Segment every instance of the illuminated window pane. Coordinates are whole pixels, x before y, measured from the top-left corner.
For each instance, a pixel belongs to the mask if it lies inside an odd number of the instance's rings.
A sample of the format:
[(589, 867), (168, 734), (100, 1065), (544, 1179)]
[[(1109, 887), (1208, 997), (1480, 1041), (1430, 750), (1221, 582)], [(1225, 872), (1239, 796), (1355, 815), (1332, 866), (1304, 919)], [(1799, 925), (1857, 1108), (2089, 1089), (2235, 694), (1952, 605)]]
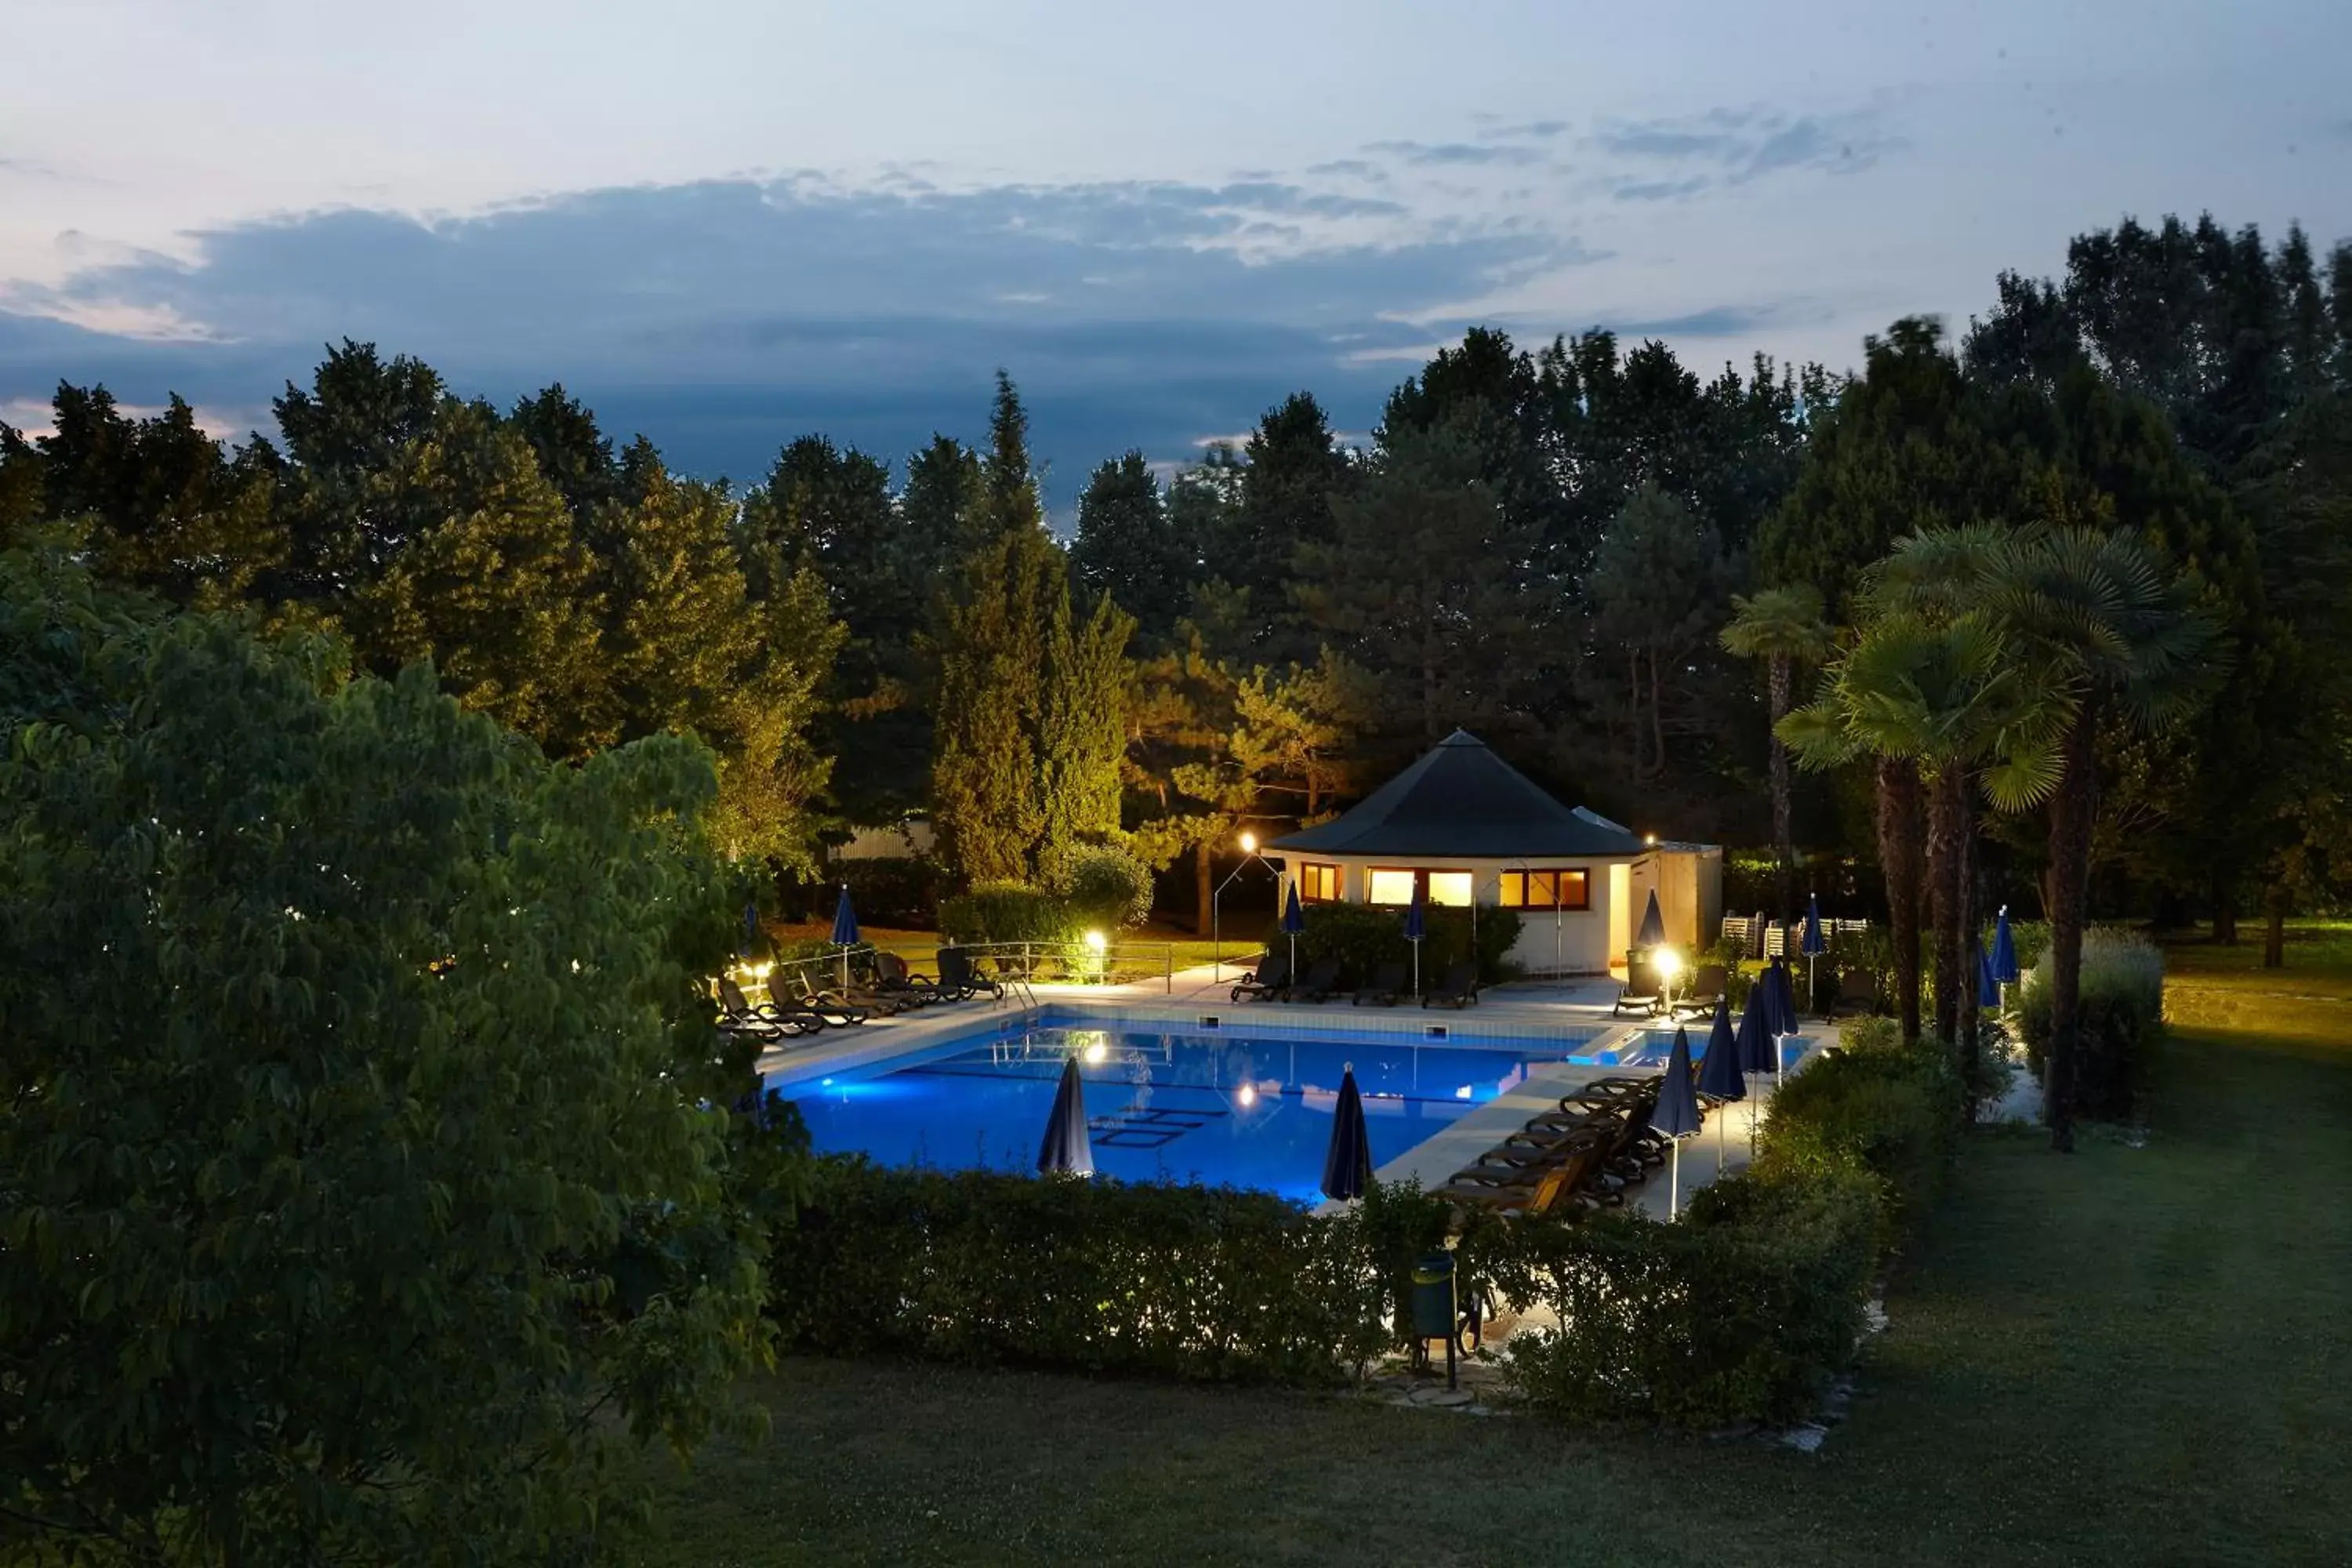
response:
[(1473, 873), (1466, 871), (1432, 871), (1427, 874), (1429, 886), (1428, 901), (1433, 906), (1465, 907), (1472, 903)]
[(1557, 900), (1558, 873), (1547, 870), (1528, 873), (1528, 884), (1527, 902), (1529, 907), (1549, 909), (1554, 907)]
[(1341, 867), (1308, 862), (1302, 867), (1302, 898), (1311, 902), (1336, 901), (1343, 897)]
[(1570, 910), (1586, 910), (1590, 909), (1589, 873), (1580, 869), (1559, 871), (1558, 875), (1560, 907)]
[(1503, 873), (1499, 881), (1497, 901), (1500, 906), (1507, 908), (1522, 907), (1526, 900), (1526, 894), (1528, 879), (1527, 873), (1512, 871)]
[(1409, 905), (1412, 900), (1414, 887), (1414, 873), (1410, 870), (1374, 869), (1369, 872), (1369, 900), (1371, 904), (1400, 906)]

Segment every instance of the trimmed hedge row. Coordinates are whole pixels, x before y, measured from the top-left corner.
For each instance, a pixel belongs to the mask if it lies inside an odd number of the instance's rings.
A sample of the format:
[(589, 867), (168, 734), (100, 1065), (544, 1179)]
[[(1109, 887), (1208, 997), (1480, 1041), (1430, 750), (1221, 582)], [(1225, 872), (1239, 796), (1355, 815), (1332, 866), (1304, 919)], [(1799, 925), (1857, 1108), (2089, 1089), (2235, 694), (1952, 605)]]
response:
[[(1336, 901), (1304, 909), (1305, 928), (1297, 941), (1301, 966), (1327, 957), (1338, 959), (1350, 983), (1360, 983), (1386, 963), (1411, 963), (1412, 947), (1402, 935), (1403, 910)], [(1483, 908), (1477, 913), (1474, 956), (1471, 911), (1453, 907), (1424, 908), (1424, 937), (1419, 960), (1423, 985), (1434, 985), (1452, 964), (1475, 957), (1482, 985), (1506, 979), (1505, 960), (1521, 932), (1521, 917), (1516, 910)], [(1279, 952), (1285, 940), (1277, 929), (1267, 940)]]
[[(786, 1345), (816, 1353), (892, 1353), (981, 1364), (1011, 1363), (1185, 1379), (1338, 1385), (1392, 1345), (1410, 1264), (1446, 1236), (1449, 1206), (1409, 1186), (1379, 1187), (1351, 1212), (1322, 1216), (1270, 1194), (1204, 1187), (880, 1168), (857, 1158), (819, 1160), (798, 1224), (774, 1237), (772, 1310)], [(1622, 1212), (1525, 1220), (1475, 1216), (1457, 1239), (1457, 1266), (1466, 1289), (1484, 1287), (1517, 1310), (1547, 1308), (1562, 1326), (1514, 1338), (1508, 1365), (1515, 1392), (1537, 1409), (1573, 1420), (1639, 1420), (1695, 1428), (1799, 1416), (1853, 1355), (1872, 1278), (1885, 1252), (1941, 1184), (1959, 1121), (1958, 1084), (1942, 1051), (1895, 1044), (1892, 1028), (1850, 1026), (1847, 1045), (1787, 1083), (1751, 1170), (1701, 1190), (1678, 1225)]]

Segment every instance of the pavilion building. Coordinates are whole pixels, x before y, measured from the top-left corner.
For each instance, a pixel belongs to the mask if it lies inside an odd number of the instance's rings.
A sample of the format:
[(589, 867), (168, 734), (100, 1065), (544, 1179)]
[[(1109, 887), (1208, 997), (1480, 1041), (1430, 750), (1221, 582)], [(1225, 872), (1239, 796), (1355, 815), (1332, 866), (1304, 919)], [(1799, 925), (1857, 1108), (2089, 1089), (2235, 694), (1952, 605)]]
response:
[(1509, 908), (1523, 922), (1510, 958), (1529, 974), (1598, 974), (1621, 966), (1651, 891), (1657, 894), (1669, 942), (1688, 952), (1711, 942), (1721, 923), (1721, 849), (1715, 846), (1659, 842), (1584, 809), (1565, 806), (1472, 735), (1459, 730), (1341, 816), (1276, 838), (1263, 850), (1306, 905), (1343, 901), (1404, 909), (1419, 892), (1428, 907)]

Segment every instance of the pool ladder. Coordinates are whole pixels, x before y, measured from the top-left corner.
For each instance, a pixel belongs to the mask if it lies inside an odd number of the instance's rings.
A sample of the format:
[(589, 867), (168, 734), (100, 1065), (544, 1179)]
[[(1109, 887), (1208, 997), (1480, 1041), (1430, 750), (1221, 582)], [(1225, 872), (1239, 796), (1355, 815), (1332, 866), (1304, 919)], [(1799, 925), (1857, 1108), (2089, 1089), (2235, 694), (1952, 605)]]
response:
[(1026, 975), (1005, 973), (1001, 976), (1003, 991), (998, 1003), (1013, 1002), (1018, 1005), (1025, 1021), (1034, 1024), (1042, 1018), (1043, 1008)]

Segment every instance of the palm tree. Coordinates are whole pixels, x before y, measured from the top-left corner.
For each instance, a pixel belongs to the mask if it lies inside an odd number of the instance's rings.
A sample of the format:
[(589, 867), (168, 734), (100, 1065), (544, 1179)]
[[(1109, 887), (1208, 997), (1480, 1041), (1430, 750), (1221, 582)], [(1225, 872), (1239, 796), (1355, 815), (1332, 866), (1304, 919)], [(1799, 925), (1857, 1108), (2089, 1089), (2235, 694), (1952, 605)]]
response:
[(2214, 672), (2206, 657), (2217, 632), (2187, 581), (2168, 575), (2151, 547), (2137, 534), (2036, 526), (2012, 531), (1979, 526), (1926, 532), (1901, 542), (1876, 576), (1881, 604), (1948, 610), (1959, 605), (1995, 625), (2017, 661), (2067, 695), (2067, 715), (2058, 737), (2058, 775), (2048, 797), (2053, 1037), (2045, 1059), (2045, 1110), (2056, 1150), (2071, 1150), (2079, 1044), (2080, 973), (2092, 840), (2099, 793), (2095, 742), (2100, 723), (2112, 720), (2152, 734), (2194, 708)]
[(1720, 636), (1723, 647), (1738, 658), (1762, 659), (1766, 662), (1771, 736), (1769, 760), (1774, 840), (1778, 858), (1780, 916), (1784, 927), (1794, 919), (1793, 854), (1789, 750), (1778, 731), (1790, 710), (1793, 671), (1797, 665), (1820, 662), (1832, 649), (1832, 632), (1822, 619), (1823, 601), (1819, 591), (1809, 585), (1767, 588), (1748, 597), (1733, 596), (1734, 616)]
[[(1783, 731), (1811, 765), (1832, 765), (1864, 752), (1912, 769), (1927, 784), (1927, 851), (1934, 929), (1936, 1036), (1957, 1048), (1972, 1082), (1975, 1042), (1964, 1026), (1969, 977), (1964, 974), (1967, 933), (1972, 922), (1964, 868), (1975, 833), (1975, 795), (1980, 791), (1998, 810), (2019, 811), (2047, 798), (2058, 783), (2058, 741), (2071, 715), (2072, 689), (2018, 658), (2000, 627), (1980, 613), (1952, 616), (1888, 606), (1864, 590), (1863, 624), (1855, 641), (1827, 670), (1819, 701), (1788, 720)], [(1890, 904), (1899, 904), (1892, 868), (1899, 863), (1911, 877), (1917, 857), (1897, 845), (1890, 860)], [(1916, 931), (1908, 939), (1912, 970), (1916, 973)], [(1916, 879), (1908, 906), (1916, 910)]]

